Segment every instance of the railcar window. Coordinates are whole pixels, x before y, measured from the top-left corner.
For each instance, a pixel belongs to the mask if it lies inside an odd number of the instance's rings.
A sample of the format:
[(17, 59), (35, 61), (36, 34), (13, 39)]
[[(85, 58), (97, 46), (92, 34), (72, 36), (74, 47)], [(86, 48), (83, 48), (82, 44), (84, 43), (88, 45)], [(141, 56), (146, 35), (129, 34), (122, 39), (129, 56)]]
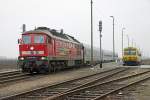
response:
[(131, 56), (132, 55), (136, 55), (136, 51), (130, 51)]
[(126, 51), (125, 50), (124, 55), (136, 55), (136, 51), (130, 51), (132, 50), (128, 51)]
[(31, 36), (23, 36), (23, 42), (24, 44), (28, 44), (31, 43)]
[(34, 43), (44, 43), (44, 37), (39, 35), (40, 36), (34, 36)]

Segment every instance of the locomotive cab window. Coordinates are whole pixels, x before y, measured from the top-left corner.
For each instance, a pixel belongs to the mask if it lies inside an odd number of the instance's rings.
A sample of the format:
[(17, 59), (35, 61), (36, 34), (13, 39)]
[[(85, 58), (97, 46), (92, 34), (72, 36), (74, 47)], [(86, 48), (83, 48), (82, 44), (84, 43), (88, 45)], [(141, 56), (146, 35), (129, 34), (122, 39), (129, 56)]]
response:
[(132, 55), (136, 55), (136, 51), (130, 51), (131, 56)]
[(34, 36), (34, 43), (44, 43), (44, 36), (40, 35), (36, 35), (38, 36)]
[(136, 51), (130, 50), (129, 51), (125, 51), (124, 54), (125, 55), (136, 55)]
[(31, 42), (31, 36), (25, 35), (23, 35), (22, 40), (23, 38), (23, 43), (26, 44), (32, 43)]

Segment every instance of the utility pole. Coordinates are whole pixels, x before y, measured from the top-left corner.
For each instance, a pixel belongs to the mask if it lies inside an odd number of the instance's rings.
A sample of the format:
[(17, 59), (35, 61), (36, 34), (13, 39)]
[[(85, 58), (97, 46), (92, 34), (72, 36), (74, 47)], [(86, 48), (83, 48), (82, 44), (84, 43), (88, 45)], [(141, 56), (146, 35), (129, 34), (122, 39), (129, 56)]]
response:
[(134, 42), (134, 46), (136, 47), (136, 42)]
[(91, 0), (91, 63), (93, 66), (93, 1)]
[(102, 33), (102, 21), (99, 21), (99, 25), (100, 37), (100, 68), (102, 68), (102, 44), (101, 40), (102, 36), (101, 31)]
[(123, 33), (125, 29), (123, 26), (122, 31), (122, 58), (123, 56)]
[(129, 48), (129, 43), (130, 43), (128, 34), (127, 36), (128, 42), (128, 46)]
[(132, 40), (132, 48), (134, 46), (133, 43), (133, 37)]
[(113, 20), (113, 60), (116, 60), (114, 59), (115, 53), (115, 45), (114, 32), (114, 16), (110, 16)]

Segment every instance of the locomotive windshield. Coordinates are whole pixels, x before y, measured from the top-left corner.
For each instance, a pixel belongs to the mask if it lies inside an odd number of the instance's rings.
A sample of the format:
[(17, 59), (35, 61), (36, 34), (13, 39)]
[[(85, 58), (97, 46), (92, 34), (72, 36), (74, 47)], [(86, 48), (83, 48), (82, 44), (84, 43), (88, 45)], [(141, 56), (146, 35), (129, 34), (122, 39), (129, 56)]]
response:
[(23, 41), (24, 44), (28, 44), (31, 43), (31, 36), (25, 35), (22, 37)]
[(124, 53), (124, 55), (136, 55), (136, 51), (134, 50), (125, 50)]
[(34, 43), (44, 43), (44, 36), (40, 35), (36, 36), (34, 36)]

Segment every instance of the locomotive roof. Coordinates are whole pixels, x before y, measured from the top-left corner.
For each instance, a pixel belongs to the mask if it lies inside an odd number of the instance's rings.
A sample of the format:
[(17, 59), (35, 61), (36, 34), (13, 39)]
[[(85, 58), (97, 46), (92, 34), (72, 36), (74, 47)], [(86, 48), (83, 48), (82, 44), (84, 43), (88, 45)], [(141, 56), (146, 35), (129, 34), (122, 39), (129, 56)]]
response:
[(128, 48), (124, 48), (124, 50), (138, 50), (138, 48), (134, 47), (126, 47)]
[(65, 34), (62, 32), (58, 33), (60, 32), (58, 32), (54, 29), (50, 29), (46, 27), (38, 27), (38, 28), (34, 30), (28, 31), (22, 34), (35, 33), (44, 33), (48, 35), (49, 36), (61, 39), (66, 40), (77, 43), (81, 43), (73, 37), (67, 34)]

